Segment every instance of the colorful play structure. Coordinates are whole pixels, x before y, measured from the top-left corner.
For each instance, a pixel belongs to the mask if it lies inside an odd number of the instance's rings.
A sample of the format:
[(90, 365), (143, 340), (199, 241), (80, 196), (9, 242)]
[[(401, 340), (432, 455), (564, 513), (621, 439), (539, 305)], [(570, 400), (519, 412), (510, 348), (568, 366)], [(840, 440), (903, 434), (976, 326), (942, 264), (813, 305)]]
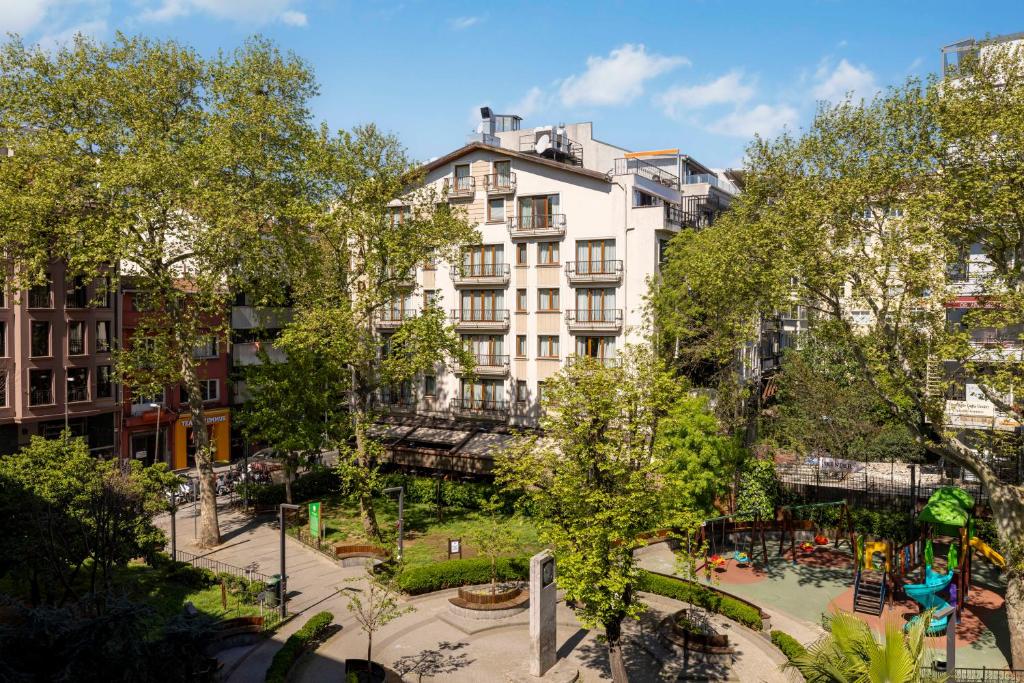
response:
[[(810, 516), (816, 511), (837, 507), (841, 510), (837, 528), (838, 532), (834, 540), (834, 547), (838, 549), (841, 541), (847, 541), (852, 549), (854, 544), (854, 533), (848, 506), (845, 500), (799, 505), (784, 506), (780, 508), (780, 532), (779, 555), (783, 555), (786, 542), (788, 536), (793, 561), (796, 562), (797, 532), (804, 532), (813, 531), (816, 545), (824, 545), (829, 540), (824, 536), (822, 526)], [(817, 543), (823, 539), (825, 543)]]
[[(892, 606), (894, 593), (899, 590), (921, 605), (922, 613), (930, 609), (941, 612), (951, 603), (955, 603), (957, 614), (961, 612), (970, 592), (972, 571), (972, 556), (974, 551), (1000, 568), (1006, 567), (1004, 558), (974, 534), (974, 499), (959, 487), (943, 487), (935, 491), (918, 515), (922, 531), (918, 539), (897, 548), (888, 541), (868, 541), (862, 536), (857, 539), (854, 587), (854, 611), (880, 615), (887, 599)], [(935, 569), (933, 540), (936, 536), (951, 538), (943, 572)], [(949, 617), (933, 618), (929, 630), (932, 634), (944, 631)], [(909, 583), (911, 574), (920, 568), (920, 582)], [(949, 602), (939, 594), (949, 590)]]
[[(764, 563), (768, 562), (766, 532), (775, 530), (774, 520), (762, 520), (760, 512), (740, 512), (729, 515), (725, 515), (705, 520), (698, 529), (695, 539), (697, 546), (707, 542), (708, 556), (704, 566), (709, 566), (717, 569), (725, 566), (729, 560), (735, 561), (739, 566), (750, 567), (759, 541), (760, 548)], [(748, 534), (748, 546), (746, 551), (740, 550), (732, 540), (733, 534)], [(691, 541), (687, 538), (688, 546)]]

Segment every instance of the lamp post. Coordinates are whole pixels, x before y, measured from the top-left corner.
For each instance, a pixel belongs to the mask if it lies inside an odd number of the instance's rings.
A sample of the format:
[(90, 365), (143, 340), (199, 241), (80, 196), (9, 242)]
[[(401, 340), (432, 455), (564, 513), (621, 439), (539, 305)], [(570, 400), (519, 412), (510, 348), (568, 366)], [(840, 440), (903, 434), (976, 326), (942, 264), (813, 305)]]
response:
[(280, 615), (282, 619), (286, 616), (286, 597), (287, 593), (286, 584), (286, 557), (285, 534), (285, 509), (296, 510), (300, 509), (298, 505), (282, 503), (279, 507), (280, 547), (280, 578), (278, 586), (279, 594), (279, 603)]
[(157, 410), (156, 431), (153, 463), (155, 464), (159, 461), (160, 443), (160, 433), (161, 415), (162, 403), (150, 403), (149, 406), (151, 408), (155, 407)]
[(398, 492), (399, 496), (399, 503), (397, 529), (398, 533), (398, 554), (397, 558), (400, 563), (402, 561), (404, 545), (403, 533), (404, 529), (404, 487), (398, 486), (384, 489), (382, 493), (387, 494)]
[(70, 387), (71, 383), (73, 380), (68, 373), (69, 368), (65, 366), (66, 383), (65, 384), (64, 411), (64, 423), (65, 431), (69, 431), (69, 409)]
[(176, 522), (177, 500), (177, 492), (173, 490), (170, 493), (171, 503), (170, 508), (171, 520), (171, 555), (172, 561), (176, 561)]

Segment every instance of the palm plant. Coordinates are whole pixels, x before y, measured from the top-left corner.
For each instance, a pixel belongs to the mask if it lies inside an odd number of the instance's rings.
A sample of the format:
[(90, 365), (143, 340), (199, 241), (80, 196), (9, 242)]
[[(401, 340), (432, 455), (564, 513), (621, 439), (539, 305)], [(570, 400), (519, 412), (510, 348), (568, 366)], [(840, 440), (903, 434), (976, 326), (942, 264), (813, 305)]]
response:
[(909, 626), (905, 633), (901, 625), (893, 621), (886, 623), (883, 637), (880, 642), (867, 623), (850, 613), (837, 613), (830, 619), (830, 633), (808, 648), (805, 653), (795, 658), (788, 666), (797, 669), (809, 683), (915, 683), (921, 680), (927, 648), (926, 635), (932, 612), (927, 612)]

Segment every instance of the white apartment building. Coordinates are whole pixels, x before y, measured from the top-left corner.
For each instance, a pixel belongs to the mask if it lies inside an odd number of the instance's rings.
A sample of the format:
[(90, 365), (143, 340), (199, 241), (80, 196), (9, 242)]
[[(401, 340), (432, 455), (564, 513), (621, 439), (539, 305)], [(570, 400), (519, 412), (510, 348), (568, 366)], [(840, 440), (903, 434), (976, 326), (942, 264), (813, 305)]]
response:
[(426, 178), (453, 207), (462, 208), (480, 234), (482, 243), (466, 250), (459, 263), (440, 263), (417, 271), (415, 289), (377, 322), (380, 330), (398, 326), (406, 315), (415, 315), (427, 299), (439, 302), (476, 357), (476, 378), (466, 378), (455, 368), (388, 391), (382, 398), (393, 416), (433, 418), (484, 427), (536, 425), (544, 382), (577, 356), (588, 355), (612, 364), (623, 345), (645, 340), (644, 299), (650, 277), (656, 273), (667, 241), (686, 226), (704, 226), (729, 204), (737, 189), (724, 173), (718, 173), (675, 149), (636, 152), (595, 139), (591, 123), (522, 128), (520, 116), (494, 114), (485, 106), (480, 127), (466, 145), (425, 165)]

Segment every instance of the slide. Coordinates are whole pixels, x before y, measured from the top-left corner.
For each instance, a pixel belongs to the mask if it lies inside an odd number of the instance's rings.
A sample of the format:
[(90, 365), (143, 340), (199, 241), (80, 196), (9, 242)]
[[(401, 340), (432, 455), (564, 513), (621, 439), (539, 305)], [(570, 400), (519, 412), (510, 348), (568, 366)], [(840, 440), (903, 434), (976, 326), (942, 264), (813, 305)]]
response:
[[(921, 584), (909, 584), (904, 586), (905, 594), (922, 605), (922, 612), (930, 609), (941, 610), (950, 604), (936, 594), (944, 590), (949, 586), (954, 573), (937, 574), (929, 564), (926, 568), (926, 582)], [(932, 634), (944, 630), (948, 621), (948, 617), (933, 618), (928, 632)], [(907, 628), (919, 618), (919, 616), (907, 623)]]
[(981, 555), (1001, 569), (1005, 568), (1006, 565), (1004, 557), (979, 538), (975, 537), (970, 540), (970, 546), (979, 552)]

